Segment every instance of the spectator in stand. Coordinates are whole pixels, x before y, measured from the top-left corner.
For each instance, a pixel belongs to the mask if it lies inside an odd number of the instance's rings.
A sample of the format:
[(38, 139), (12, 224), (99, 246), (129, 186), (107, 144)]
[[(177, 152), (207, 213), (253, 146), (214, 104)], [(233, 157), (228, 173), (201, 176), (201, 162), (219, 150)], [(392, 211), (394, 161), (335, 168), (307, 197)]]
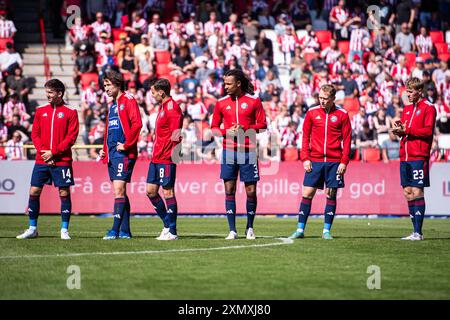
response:
[(206, 37), (208, 37), (214, 33), (216, 28), (216, 27), (220, 28), (222, 34), (223, 32), (223, 24), (219, 21), (217, 19), (217, 14), (215, 11), (211, 11), (209, 14), (209, 21), (207, 21), (204, 25), (204, 33)]
[(395, 26), (394, 21), (396, 17), (395, 13), (395, 9), (392, 5), (389, 0), (380, 0), (379, 6), (380, 10), (378, 11), (379, 21), (381, 25), (381, 28), (386, 28), (387, 34), (390, 34), (392, 30), (393, 26)]
[(256, 42), (256, 41), (258, 37), (258, 30), (256, 21), (254, 21), (249, 17), (248, 13), (244, 13), (241, 17), (241, 22), (243, 33), (244, 31), (245, 38), (248, 44), (251, 44), (252, 42)]
[(17, 31), (13, 21), (7, 19), (6, 16), (7, 12), (4, 10), (0, 10), (0, 38), (13, 38), (15, 35)]
[(174, 71), (170, 72), (174, 75), (181, 75), (187, 72), (187, 70), (193, 68), (194, 66), (193, 60), (190, 54), (188, 44), (187, 46), (186, 42), (181, 41), (180, 47), (175, 50), (175, 56), (169, 64), (168, 67)]
[(196, 58), (204, 55), (204, 52), (208, 50), (208, 45), (206, 41), (204, 36), (199, 35), (199, 36), (196, 37), (195, 41), (192, 45), (190, 49), (190, 53), (193, 60), (197, 59)]
[(256, 57), (257, 64), (259, 64), (265, 59), (267, 59), (272, 65), (273, 61), (273, 45), (271, 40), (267, 38), (265, 32), (261, 31), (258, 38), (254, 48), (255, 53), (257, 58)]
[(152, 47), (149, 43), (149, 39), (147, 34), (142, 34), (141, 36), (140, 43), (136, 44), (134, 47), (134, 56), (139, 59), (141, 59), (145, 57), (147, 50), (150, 54), (151, 59), (153, 62), (154, 58), (154, 51)]
[(260, 10), (258, 16), (257, 14), (257, 18), (260, 30), (261, 29), (274, 29), (276, 22), (273, 16), (270, 15), (268, 7), (266, 7), (261, 10)]
[(340, 0), (337, 6), (333, 7), (330, 12), (329, 21), (334, 24), (334, 33), (336, 40), (340, 41), (341, 40), (347, 40), (349, 37), (349, 32), (348, 27), (351, 23), (350, 15), (348, 11), (345, 7), (345, 0)]
[(91, 145), (98, 145), (102, 147), (97, 148), (93, 148), (89, 149), (89, 155), (91, 159), (97, 159), (98, 156), (99, 158), (99, 153), (102, 148), (105, 132), (105, 120), (101, 120), (90, 130), (88, 138)]
[(157, 27), (152, 33), (154, 34), (153, 35), (151, 39), (151, 46), (156, 50), (166, 51), (169, 50), (169, 42), (167, 38), (168, 37), (164, 35), (164, 29)]
[(421, 56), (417, 57), (415, 63), (415, 67), (412, 68), (411, 73), (411, 77), (415, 77), (421, 79), (419, 80), (423, 80), (424, 65), (424, 61)]
[(125, 81), (132, 80), (130, 81), (134, 81), (137, 79), (138, 69), (138, 62), (136, 58), (134, 56), (130, 48), (128, 46), (125, 50), (125, 55), (123, 59), (118, 61), (120, 71), (124, 76)]
[(18, 94), (14, 93), (9, 96), (8, 102), (3, 106), (3, 116), (7, 124), (11, 124), (13, 119), (14, 114), (15, 115), (19, 115), (20, 117), (20, 123), (26, 127), (27, 128), (29, 127), (29, 123), (28, 120), (30, 119), (30, 115), (26, 112), (26, 108), (25, 104), (19, 101), (19, 97)]
[[(141, 42), (142, 36), (143, 34), (147, 35), (147, 32), (148, 28), (146, 20), (142, 18), (142, 15), (140, 11), (136, 10), (132, 12), (132, 21), (131, 26), (127, 26), (125, 27), (125, 31), (129, 32), (130, 41), (135, 45)], [(148, 35), (147, 38), (148, 40)]]
[(378, 145), (377, 135), (375, 129), (371, 128), (368, 122), (369, 121), (365, 121), (362, 126), (362, 130), (357, 133), (356, 138), (356, 147), (360, 149), (360, 153), (362, 148), (376, 148)]
[(283, 13), (279, 16), (279, 18), (278, 23), (274, 26), (274, 30), (275, 30), (277, 36), (279, 37), (283, 36), (286, 32), (286, 29), (289, 25), (293, 30), (294, 28), (293, 24), (289, 22), (289, 19), (287, 15)]
[(354, 134), (358, 134), (359, 132), (363, 130), (363, 124), (366, 122), (371, 123), (371, 117), (367, 117), (366, 110), (364, 106), (359, 107), (359, 112), (352, 117), (351, 122), (352, 129), (354, 133)]
[(416, 51), (416, 46), (414, 36), (410, 31), (410, 28), (408, 27), (408, 23), (403, 23), (401, 26), (401, 32), (397, 33), (395, 39), (395, 44), (399, 45), (402, 53), (413, 52), (411, 51)]
[(417, 46), (417, 51), (419, 55), (423, 53), (428, 53), (432, 50), (433, 44), (431, 38), (427, 29), (425, 26), (421, 26), (420, 30), (420, 34), (416, 36), (415, 40), (416, 48)]
[(406, 66), (406, 59), (404, 55), (399, 55), (398, 58), (398, 63), (393, 66), (390, 73), (394, 80), (398, 86), (403, 86), (406, 82), (409, 77), (410, 73), (407, 67)]
[(196, 29), (197, 29), (199, 33), (203, 34), (204, 33), (203, 24), (202, 22), (196, 20), (196, 16), (195, 12), (191, 12), (189, 17), (189, 21), (185, 24), (185, 32), (188, 37), (194, 35)]
[(134, 53), (134, 45), (130, 40), (126, 33), (120, 33), (119, 36), (119, 41), (115, 42), (114, 47), (114, 54), (117, 60), (120, 60), (124, 58), (126, 48), (130, 48), (133, 53)]
[(192, 68), (191, 68), (187, 70), (187, 76), (181, 83), (181, 87), (183, 88), (183, 92), (187, 94), (196, 94), (197, 90), (200, 90), (200, 84), (196, 78), (195, 77), (194, 72)]
[(99, 41), (101, 36), (101, 32), (106, 32), (108, 40), (111, 36), (111, 28), (110, 23), (106, 21), (105, 22), (104, 17), (102, 12), (97, 12), (96, 15), (96, 21), (90, 25), (93, 27), (93, 32), (95, 36), (97, 41)]
[(22, 140), (24, 143), (28, 141), (29, 141), (30, 136), (28, 135), (30, 134), (28, 130), (21, 124), (21, 119), (20, 115), (16, 114), (12, 116), (12, 121), (11, 125), (8, 128), (8, 136), (10, 140), (14, 132), (19, 131), (22, 136)]
[(400, 29), (400, 25), (402, 30), (405, 23), (407, 28), (412, 29), (415, 16), (416, 16), (416, 11), (411, 0), (401, 0), (397, 3), (396, 10), (396, 29), (397, 27), (396, 33), (398, 33)]
[(108, 55), (107, 51), (111, 53), (114, 49), (113, 45), (109, 40), (108, 36), (106, 32), (102, 32), (100, 35), (100, 40), (95, 43), (95, 50), (97, 59), (96, 62), (96, 66), (98, 70), (98, 72), (100, 72), (102, 68), (108, 61)]
[(81, 75), (85, 73), (91, 73), (95, 72), (95, 61), (93, 56), (87, 52), (87, 47), (84, 43), (80, 47), (80, 53), (75, 62), (73, 79), (76, 90), (74, 93), (75, 95), (79, 95), (79, 84), (81, 79)]
[(384, 163), (389, 163), (391, 159), (392, 160), (399, 160), (399, 156), (400, 142), (399, 142), (397, 137), (394, 135), (392, 131), (389, 131), (389, 138), (383, 141), (382, 146), (381, 144), (382, 150), (382, 158)]
[(23, 62), (21, 57), (19, 53), (15, 52), (13, 45), (11, 42), (7, 42), (6, 45), (6, 50), (0, 54), (0, 66), (1, 72), (9, 74), (13, 74), (15, 68), (18, 66), (23, 69)]
[(343, 77), (340, 83), (341, 84), (337, 86), (339, 90), (344, 90), (345, 96), (346, 97), (351, 98), (358, 97), (359, 93), (358, 86), (355, 80), (351, 78), (351, 72), (349, 69), (345, 69), (343, 73)]
[(301, 29), (305, 29), (306, 25), (311, 24), (312, 22), (310, 12), (308, 11), (308, 7), (306, 3), (302, 1), (297, 0), (292, 2), (289, 9), (289, 13), (291, 11), (293, 24), (296, 30)]
[(28, 95), (30, 91), (31, 87), (28, 79), (22, 75), (22, 69), (17, 65), (14, 69), (13, 74), (9, 75), (6, 80), (7, 86), (10, 95), (16, 93), (19, 97), (19, 101), (23, 102), (27, 107), (28, 103)]
[(382, 25), (378, 30), (378, 32), (373, 43), (374, 49), (376, 54), (382, 54), (383, 48), (383, 40), (384, 42), (386, 47), (392, 47), (393, 43), (393, 42), (392, 38), (388, 32), (386, 32), (386, 26)]
[(351, 32), (350, 39), (349, 49), (348, 62), (351, 63), (355, 55), (359, 56), (362, 61), (364, 48), (367, 47), (368, 41), (369, 43), (370, 36), (369, 32), (364, 28), (363, 28), (361, 24), (361, 20), (357, 17), (353, 19), (353, 28)]
[(281, 148), (283, 149), (288, 148), (292, 148), (297, 147), (297, 143), (298, 137), (296, 123), (294, 122), (289, 122), (288, 126), (287, 126), (281, 131), (280, 129), (281, 135)]
[(8, 141), (7, 142), (5, 146), (5, 151), (7, 158), (7, 160), (26, 160), (25, 152), (24, 151), (23, 147), (22, 136), (19, 131), (15, 131), (12, 136), (12, 138)]
[(86, 118), (88, 111), (95, 103), (97, 99), (97, 84), (95, 81), (91, 81), (88, 87), (84, 90), (82, 90), (81, 101), (81, 114), (84, 122)]

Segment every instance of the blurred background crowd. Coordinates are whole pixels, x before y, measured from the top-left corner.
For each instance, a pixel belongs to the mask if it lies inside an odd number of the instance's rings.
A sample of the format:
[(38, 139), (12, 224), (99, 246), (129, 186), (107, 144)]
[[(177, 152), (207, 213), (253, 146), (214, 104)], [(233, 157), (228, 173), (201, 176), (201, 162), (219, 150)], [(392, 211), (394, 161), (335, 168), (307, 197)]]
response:
[[(266, 111), (268, 131), (258, 134), (258, 146), (261, 160), (297, 161), (301, 147), (303, 119), (309, 107), (318, 103), (318, 91), (321, 85), (331, 82), (337, 89), (336, 104), (343, 106), (349, 114), (352, 126), (352, 160), (395, 162), (399, 157), (399, 141), (390, 131), (395, 121), (400, 119), (405, 102), (405, 81), (413, 76), (424, 80), (424, 97), (434, 104), (437, 110), (436, 134), (431, 159), (435, 161), (450, 161), (450, 116), (449, 23), (450, 1), (394, 0), (364, 1), (358, 0), (241, 0), (237, 1), (155, 0), (68, 0), (55, 2), (52, 29), (55, 37), (63, 37), (73, 56), (73, 83), (77, 90), (67, 94), (80, 96), (81, 143), (98, 145), (103, 143), (106, 113), (111, 102), (102, 89), (102, 77), (108, 69), (120, 70), (126, 80), (127, 88), (137, 99), (144, 124), (138, 145), (141, 160), (151, 159), (157, 110), (148, 85), (153, 78), (168, 78), (172, 85), (172, 96), (184, 110), (182, 154), (184, 160), (207, 159), (216, 161), (221, 153), (221, 139), (214, 136), (209, 127), (216, 100), (224, 95), (222, 76), (229, 69), (242, 69), (251, 79)], [(16, 146), (30, 141), (30, 131), (34, 110), (28, 106), (27, 96), (31, 85), (22, 74), (23, 61), (10, 41), (0, 45), (1, 87), (0, 158), (21, 159), (27, 156)], [(8, 7), (0, 9), (0, 38), (13, 38), (16, 31), (13, 20), (8, 20)], [(79, 5), (82, 14), (67, 26), (67, 6)], [(87, 149), (89, 158), (96, 159), (99, 148)]]

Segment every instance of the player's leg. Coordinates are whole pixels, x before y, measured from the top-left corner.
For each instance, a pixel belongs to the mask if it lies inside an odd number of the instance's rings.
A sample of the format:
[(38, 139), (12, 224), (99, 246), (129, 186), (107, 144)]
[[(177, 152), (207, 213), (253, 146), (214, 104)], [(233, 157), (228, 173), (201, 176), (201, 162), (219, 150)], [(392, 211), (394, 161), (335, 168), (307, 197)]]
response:
[(120, 229), (124, 216), (126, 208), (126, 201), (125, 197), (126, 193), (126, 182), (122, 180), (113, 180), (114, 202), (114, 210), (113, 214), (114, 218), (112, 230), (115, 235), (119, 236)]
[(163, 226), (160, 235), (155, 239), (160, 240), (168, 235), (169, 229), (169, 225), (167, 219), (167, 211), (166, 206), (163, 199), (159, 196), (159, 185), (152, 183), (147, 183), (146, 194), (157, 214), (163, 222)]
[(302, 194), (302, 198), (299, 209), (297, 228), (294, 232), (289, 238), (293, 239), (300, 238), (304, 238), (304, 233), (309, 215), (311, 211), (312, 201), (315, 195), (317, 189), (322, 189), (325, 181), (325, 166), (323, 162), (312, 162), (312, 172), (305, 172), (303, 184)]
[(409, 161), (407, 162), (401, 162), (400, 166), (401, 184), (403, 188), (404, 197), (408, 203), (409, 214), (413, 225), (413, 232), (412, 234), (401, 239), (405, 240), (423, 240), (422, 229), (423, 222), (425, 211), (424, 187), (429, 187), (428, 161)]
[(29, 228), (15, 238), (21, 239), (34, 238), (38, 236), (37, 226), (40, 209), (40, 197), (44, 184), (51, 184), (52, 181), (49, 167), (46, 165), (42, 165), (36, 164), (33, 169), (30, 186), (29, 192), (28, 209), (27, 208), (29, 219)]
[(257, 202), (257, 183), (260, 179), (259, 174), (259, 170), (257, 157), (257, 153), (253, 151), (248, 151), (250, 152), (238, 153), (237, 159), (239, 164), (240, 180), (245, 183), (245, 186), (247, 198), (246, 204), (247, 218), (246, 234), (246, 238), (251, 240), (255, 239), (255, 237), (253, 225), (256, 214)]
[(70, 189), (69, 187), (63, 187), (59, 188), (59, 193), (61, 205), (61, 239), (66, 240), (70, 240), (69, 231), (68, 233), (71, 214), (72, 206), (71, 198)]
[[(129, 239), (132, 237), (130, 225), (130, 221), (131, 207), (129, 198), (126, 191), (124, 196), (125, 200), (125, 209), (122, 221), (120, 227), (119, 238), (124, 239)], [(135, 159), (124, 158), (123, 161), (124, 167), (123, 172), (124, 176), (124, 180), (126, 183), (130, 183), (135, 163)]]
[(300, 238), (304, 238), (304, 232), (306, 227), (307, 221), (311, 211), (312, 201), (316, 192), (317, 188), (303, 185), (302, 198), (299, 209), (298, 218), (297, 228), (294, 232), (289, 238), (293, 239)]
[(226, 239), (231, 240), (237, 239), (236, 218), (236, 203), (235, 199), (236, 187), (236, 180), (224, 180), (225, 192), (226, 196), (225, 203), (227, 218), (228, 223), (230, 232)]
[(333, 221), (336, 213), (337, 189), (345, 187), (344, 180), (344, 176), (337, 174), (338, 166), (339, 168), (340, 163), (336, 162), (326, 162), (325, 165), (325, 171), (326, 193), (326, 204), (324, 212), (324, 226), (322, 236), (325, 239), (332, 239), (330, 232)]
[(168, 224), (169, 230), (166, 237), (160, 240), (178, 240), (177, 231), (177, 216), (178, 210), (177, 203), (175, 195), (174, 187), (169, 185), (170, 186), (163, 186), (163, 194), (166, 202), (167, 208), (167, 217), (166, 219)]
[(236, 182), (238, 174), (239, 169), (239, 165), (237, 163), (237, 159), (236, 152), (224, 149), (222, 155), (222, 159), (220, 177), (224, 181), (225, 193), (225, 206), (228, 224), (229, 226), (230, 232), (226, 239), (229, 240), (237, 239), (236, 220), (236, 203), (235, 199), (236, 187)]
[(28, 211), (29, 223), (29, 227), (21, 234), (16, 237), (18, 239), (36, 238), (38, 235), (37, 226), (38, 218), (40, 210), (40, 196), (43, 188), (39, 187), (31, 186), (29, 192)]
[(245, 187), (247, 198), (246, 205), (247, 217), (246, 234), (246, 238), (252, 240), (256, 239), (253, 226), (255, 217), (256, 216), (257, 202), (257, 182), (247, 182), (245, 183)]
[(330, 232), (331, 228), (336, 213), (336, 209), (337, 203), (336, 205), (337, 188), (326, 188), (326, 204), (324, 212), (324, 224), (322, 236), (325, 239), (332, 239)]

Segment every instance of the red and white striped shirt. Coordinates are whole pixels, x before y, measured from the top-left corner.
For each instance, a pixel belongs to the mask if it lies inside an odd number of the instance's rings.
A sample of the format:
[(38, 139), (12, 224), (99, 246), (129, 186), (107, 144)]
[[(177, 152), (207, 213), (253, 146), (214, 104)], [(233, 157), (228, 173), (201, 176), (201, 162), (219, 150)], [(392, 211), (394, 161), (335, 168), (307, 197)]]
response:
[(364, 43), (363, 45), (364, 39), (365, 39), (370, 37), (369, 32), (368, 34), (367, 30), (361, 28), (357, 28), (352, 30), (350, 38), (349, 50), (354, 51), (362, 51), (364, 48)]
[(215, 22), (209, 21), (204, 24), (204, 32), (206, 36), (210, 35), (214, 33), (217, 26), (219, 28), (221, 33), (223, 33), (223, 30), (224, 28), (222, 23), (218, 21)]
[(299, 40), (297, 38), (297, 41), (301, 47), (305, 52), (314, 52), (316, 48), (320, 48), (320, 45), (317, 37), (316, 36), (312, 37), (308, 34), (307, 34)]
[(298, 42), (297, 36), (284, 34), (278, 38), (278, 41), (281, 47), (281, 51), (285, 53), (292, 52), (290, 51), (294, 51), (295, 47)]
[(406, 82), (409, 76), (409, 72), (407, 68), (405, 67), (401, 67), (400, 64), (395, 64), (391, 70), (391, 75), (393, 78), (395, 80), (399, 82), (404, 83)]
[(335, 28), (336, 30), (340, 30), (342, 27), (341, 25), (345, 23), (348, 19), (349, 17), (349, 13), (348, 11), (337, 6), (335, 7), (333, 7), (330, 13), (330, 17), (332, 17), (338, 20), (339, 23), (335, 23)]
[(426, 37), (420, 34), (416, 37), (415, 41), (418, 49), (418, 52), (419, 54), (424, 53), (429, 53), (431, 50), (433, 46), (433, 44), (430, 36), (426, 36)]
[(338, 59), (338, 58), (341, 54), (342, 53), (338, 50), (331, 49), (331, 47), (326, 47), (321, 53), (321, 57), (324, 58), (325, 58), (325, 62), (328, 64), (334, 64)]
[(176, 30), (178, 27), (181, 32), (181, 33), (185, 33), (185, 25), (183, 23), (172, 21), (167, 24), (167, 31), (169, 36), (176, 31)]
[(167, 29), (165, 24), (164, 23), (160, 23), (158, 24), (153, 22), (148, 25), (148, 32), (151, 36), (152, 35), (157, 32), (156, 31), (157, 28), (161, 29), (164, 36), (167, 36)]
[(204, 104), (200, 101), (196, 102), (198, 103), (192, 104), (188, 104), (186, 109), (187, 113), (191, 116), (193, 120), (202, 120), (201, 117), (203, 115), (207, 113), (207, 109)]
[(74, 25), (70, 28), (70, 31), (71, 35), (75, 38), (75, 42), (81, 41), (86, 39), (87, 37), (87, 32), (88, 28), (86, 26), (82, 26)]
[(13, 34), (17, 32), (17, 30), (12, 20), (0, 20), (0, 38), (9, 38), (13, 37)]
[(8, 102), (4, 104), (3, 111), (3, 115), (5, 119), (9, 121), (11, 118), (13, 114), (13, 109), (16, 107), (18, 107), (20, 114), (21, 115), (25, 113), (26, 113), (26, 108), (23, 102), (17, 102), (15, 105), (12, 101), (8, 101)]
[(81, 99), (82, 103), (86, 103), (88, 106), (95, 103), (96, 101), (96, 91), (90, 87), (89, 87), (82, 91)]
[(355, 62), (352, 62), (350, 65), (350, 69), (352, 72), (359, 71), (360, 74), (365, 74), (366, 72), (366, 71), (363, 65)]
[(6, 155), (8, 160), (24, 160), (26, 159), (23, 152), (23, 142), (21, 141), (16, 143), (13, 139), (12, 139), (6, 143), (5, 150)]
[(229, 21), (225, 23), (223, 27), (224, 36), (227, 38), (233, 33), (236, 28), (235, 24), (233, 22)]
[(392, 89), (394, 87), (394, 83), (390, 81), (389, 82), (385, 80), (385, 81), (382, 82), (379, 88), (379, 92), (378, 93), (382, 96), (384, 101), (386, 104), (390, 104), (391, 103), (393, 94)]
[(107, 32), (109, 35), (111, 32), (111, 27), (109, 23), (110, 22), (106, 22), (100, 23), (96, 21), (97, 22), (92, 23), (91, 25), (93, 29), (93, 31), (97, 39), (101, 38), (100, 37), (101, 32)]
[(305, 99), (312, 97), (312, 90), (313, 92), (311, 85), (303, 82), (301, 82), (298, 88), (298, 93)]
[(333, 65), (331, 74), (335, 75), (339, 73), (341, 73), (345, 70), (349, 68), (348, 67), (347, 63), (341, 63), (340, 61), (336, 61)]

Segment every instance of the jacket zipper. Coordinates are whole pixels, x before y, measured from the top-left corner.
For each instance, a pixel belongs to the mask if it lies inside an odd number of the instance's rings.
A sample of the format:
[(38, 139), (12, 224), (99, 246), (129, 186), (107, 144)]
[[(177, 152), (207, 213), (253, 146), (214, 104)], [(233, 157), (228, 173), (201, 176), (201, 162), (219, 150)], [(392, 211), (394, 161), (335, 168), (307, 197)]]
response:
[(325, 111), (326, 112), (326, 116), (325, 131), (324, 149), (324, 162), (326, 162), (327, 161), (326, 152), (327, 137), (327, 133), (328, 117), (328, 113), (329, 112)]
[[(417, 105), (415, 104), (413, 109), (413, 113), (411, 119), (410, 119), (408, 128), (410, 128), (412, 124), (412, 121), (414, 117), (416, 111), (416, 107)], [(406, 157), (405, 161), (408, 161), (408, 153), (407, 146), (408, 141), (407, 137), (408, 138), (406, 135), (405, 140), (406, 138), (405, 144), (405, 149)]]
[(51, 133), (50, 146), (50, 150), (52, 150), (53, 140), (53, 134), (54, 122), (54, 118), (56, 110), (56, 106), (55, 105), (52, 116), (51, 129)]
[(238, 97), (236, 97), (236, 119), (238, 125), (239, 123), (238, 108)]

